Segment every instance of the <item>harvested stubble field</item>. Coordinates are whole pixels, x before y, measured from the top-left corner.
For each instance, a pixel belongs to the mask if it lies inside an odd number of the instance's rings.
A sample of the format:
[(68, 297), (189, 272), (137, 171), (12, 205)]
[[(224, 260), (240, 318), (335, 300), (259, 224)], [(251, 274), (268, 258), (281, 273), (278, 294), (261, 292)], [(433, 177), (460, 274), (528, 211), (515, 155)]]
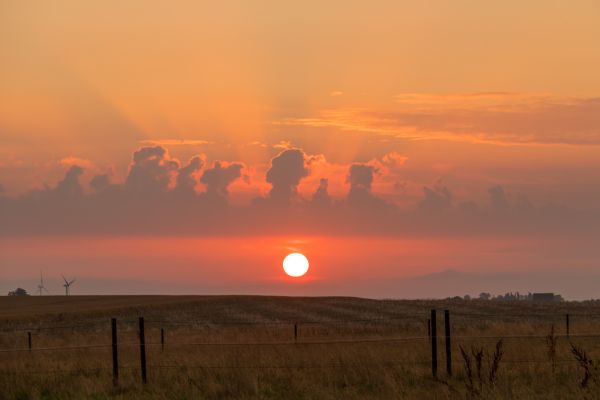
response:
[[(0, 297), (0, 346), (2, 357), (0, 364), (0, 399), (195, 399), (210, 398), (261, 399), (466, 399), (475, 398), (498, 399), (600, 399), (600, 303), (547, 303), (451, 300), (437, 301), (377, 300), (335, 297), (306, 298), (246, 296), (82, 296), (62, 297), (45, 296), (21, 298)], [(438, 379), (432, 378), (431, 351), (427, 322), (432, 308), (438, 309)], [(117, 318), (118, 335), (119, 383), (113, 386), (110, 317)], [(138, 319), (144, 316), (148, 382), (141, 384)], [(452, 377), (447, 376), (443, 309), (451, 310)], [(565, 337), (567, 312), (570, 316), (570, 338)], [(28, 332), (31, 332), (32, 350), (28, 350)], [(161, 328), (164, 333), (164, 349), (161, 344)], [(572, 346), (580, 350), (578, 361)], [(501, 339), (500, 353), (495, 349)]]

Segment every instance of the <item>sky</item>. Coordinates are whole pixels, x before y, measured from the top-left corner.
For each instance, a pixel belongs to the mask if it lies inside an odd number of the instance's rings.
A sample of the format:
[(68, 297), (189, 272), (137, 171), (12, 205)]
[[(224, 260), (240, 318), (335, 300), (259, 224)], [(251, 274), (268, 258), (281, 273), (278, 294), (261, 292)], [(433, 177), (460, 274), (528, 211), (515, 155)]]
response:
[[(4, 1), (0, 5), (0, 294), (21, 286), (35, 292), (41, 271), (54, 295), (62, 293), (60, 274), (77, 277), (73, 294), (137, 293), (331, 295), (412, 298), (515, 291), (554, 291), (572, 299), (600, 298), (600, 291), (588, 282), (600, 279), (600, 45), (600, 4), (596, 1), (476, 1), (276, 2), (128, 1)], [(308, 275), (298, 279), (287, 278), (280, 267), (284, 256), (293, 251), (305, 253), (311, 265)]]

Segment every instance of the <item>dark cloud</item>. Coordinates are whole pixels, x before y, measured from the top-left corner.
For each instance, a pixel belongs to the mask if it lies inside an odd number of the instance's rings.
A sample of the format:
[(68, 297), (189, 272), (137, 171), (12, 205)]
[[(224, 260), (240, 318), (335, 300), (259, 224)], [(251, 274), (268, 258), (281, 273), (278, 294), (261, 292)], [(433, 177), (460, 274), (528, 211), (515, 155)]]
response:
[(519, 195), (516, 200), (513, 207), (515, 210), (521, 213), (529, 213), (534, 211), (535, 207), (529, 199), (524, 195)]
[(372, 185), (377, 168), (371, 165), (355, 163), (350, 166), (346, 181), (350, 185), (350, 189), (346, 198), (346, 203), (356, 209), (362, 209), (381, 210), (392, 207), (392, 206), (376, 196), (372, 192)]
[(111, 185), (109, 174), (101, 174), (93, 177), (90, 181), (90, 187), (96, 192), (101, 192), (107, 190)]
[(144, 147), (135, 152), (133, 156), (133, 161), (126, 182), (127, 189), (144, 195), (148, 195), (166, 192), (168, 189), (175, 172), (179, 169), (179, 162), (170, 158), (166, 149), (160, 146), (153, 147)]
[(83, 168), (76, 165), (69, 167), (63, 179), (59, 181), (54, 191), (60, 196), (70, 197), (83, 196), (83, 188), (79, 180), (84, 171)]
[(205, 170), (200, 180), (204, 184), (206, 185), (206, 195), (211, 198), (216, 198), (226, 200), (228, 196), (228, 189), (229, 185), (242, 176), (243, 163), (233, 163), (226, 165), (218, 161), (214, 163), (212, 168)]
[(435, 185), (432, 187), (423, 187), (424, 198), (418, 204), (419, 209), (426, 212), (438, 213), (451, 208), (453, 199), (452, 192), (445, 186)]
[(298, 149), (290, 149), (282, 152), (272, 159), (270, 168), (267, 172), (266, 181), (273, 186), (269, 194), (269, 198), (274, 201), (279, 203), (288, 204), (294, 200), (297, 196), (297, 187), (301, 180), (309, 175), (309, 170), (306, 164), (306, 157), (303, 151)]
[[(244, 165), (240, 163), (216, 161), (199, 176), (204, 166), (201, 156), (194, 157), (182, 168), (179, 161), (170, 157), (164, 147), (143, 147), (136, 151), (125, 182), (111, 182), (109, 174), (96, 175), (88, 182), (91, 189), (87, 194), (82, 183), (83, 168), (73, 165), (54, 186), (32, 191), (20, 197), (0, 196), (0, 235), (32, 234), (142, 234), (253, 235), (411, 235), (524, 234), (553, 232), (600, 233), (600, 216), (596, 211), (578, 212), (554, 205), (537, 206), (522, 196), (511, 203), (501, 185), (488, 189), (492, 207), (478, 208), (474, 201), (464, 200), (455, 206), (451, 189), (439, 183), (423, 188), (423, 196), (417, 207), (401, 209), (377, 196), (373, 191), (375, 180), (384, 174), (374, 164), (356, 163), (350, 165), (346, 179), (349, 189), (345, 197), (335, 200), (329, 194), (329, 181), (323, 178), (310, 199), (300, 201), (297, 189), (301, 180), (309, 174), (307, 165), (310, 158), (299, 149), (285, 150), (274, 158), (265, 178), (273, 187), (267, 196), (245, 206), (231, 206), (228, 201), (230, 184), (243, 177)], [(205, 186), (205, 191), (197, 191), (197, 181)]]
[(503, 212), (507, 211), (510, 207), (503, 187), (499, 185), (487, 189), (490, 199), (492, 209), (497, 212)]
[(318, 206), (322, 206), (324, 207), (332, 205), (332, 200), (328, 192), (328, 180), (323, 177), (320, 181), (319, 186), (313, 195), (312, 199), (312, 203)]
[(466, 201), (459, 203), (458, 208), (461, 212), (466, 213), (473, 213), (477, 211), (478, 209), (478, 204), (473, 201)]
[(351, 184), (351, 191), (362, 190), (370, 192), (373, 181), (373, 176), (376, 171), (375, 167), (370, 165), (362, 164), (351, 164), (347, 178), (347, 183)]
[(181, 193), (194, 194), (196, 185), (198, 181), (196, 175), (199, 170), (203, 167), (204, 161), (198, 156), (194, 156), (189, 162), (186, 166), (179, 168), (176, 181), (176, 190)]

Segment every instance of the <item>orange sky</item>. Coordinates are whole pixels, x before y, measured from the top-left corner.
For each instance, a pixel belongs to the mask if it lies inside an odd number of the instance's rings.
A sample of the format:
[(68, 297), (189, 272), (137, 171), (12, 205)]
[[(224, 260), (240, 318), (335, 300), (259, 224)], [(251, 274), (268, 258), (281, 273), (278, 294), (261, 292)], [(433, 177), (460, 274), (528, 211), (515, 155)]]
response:
[[(497, 233), (501, 217), (485, 214), (495, 207), (491, 187), (502, 187), (501, 200), (533, 219), (514, 217), (529, 234), (540, 226), (569, 224), (569, 235), (585, 237), (591, 233), (585, 221), (595, 221), (600, 214), (600, 49), (600, 3), (589, 0), (569, 2), (527, 1), (339, 2), (233, 2), (101, 1), (8, 1), (0, 6), (0, 197), (17, 199), (7, 212), (13, 225), (2, 231), (5, 237), (52, 233), (47, 217), (25, 222), (17, 214), (31, 208), (44, 214), (33, 198), (32, 188), (50, 193), (41, 203), (61, 204), (61, 198), (50, 194), (74, 164), (84, 169), (77, 181), (84, 193), (94, 197), (93, 177), (105, 174), (113, 184), (127, 186), (134, 153), (144, 147), (161, 146), (166, 152), (160, 163), (174, 162), (182, 169), (192, 157), (199, 156), (202, 166), (191, 174), (198, 196), (210, 186), (200, 178), (220, 160), (223, 166), (240, 165), (240, 175), (215, 189), (226, 196), (229, 206), (252, 212), (257, 199), (269, 198), (273, 185), (266, 177), (274, 159), (287, 149), (302, 149), (308, 173), (291, 186), (302, 201), (311, 199), (323, 179), (328, 179), (328, 195), (341, 208), (351, 192), (350, 168), (355, 162), (372, 168), (373, 178), (367, 193), (405, 213), (402, 221), (419, 221), (427, 228), (413, 232), (405, 222), (400, 232), (359, 221), (346, 234), (359, 238), (367, 228), (379, 236), (399, 235), (404, 241), (429, 235), (457, 240), (457, 236), (476, 232), (487, 237)], [(414, 211), (432, 212), (432, 207), (462, 210), (476, 204), (482, 218), (464, 223), (459, 216), (450, 216), (443, 229)], [(135, 230), (110, 227), (85, 231), (89, 234), (136, 234), (145, 225), (137, 220)], [(364, 251), (351, 257), (369, 259), (382, 245), (365, 241)], [(113, 204), (106, 198), (85, 207), (111, 214)], [(430, 259), (422, 273), (441, 271), (444, 262)], [(343, 231), (317, 226), (311, 236), (327, 231), (331, 241)], [(168, 172), (169, 188), (175, 187), (179, 169)], [(0, 265), (11, 279), (19, 278), (14, 269)], [(263, 268), (266, 262), (257, 255), (250, 265)], [(246, 229), (218, 233), (232, 236), (248, 234)], [(251, 234), (272, 238), (272, 228)], [(416, 275), (422, 268), (413, 267), (401, 274)], [(217, 232), (201, 230), (205, 241)], [(375, 276), (387, 276), (394, 270), (392, 266)], [(468, 247), (465, 241), (455, 247), (465, 253)], [(519, 258), (519, 266), (535, 268), (524, 260)], [(293, 227), (285, 226), (285, 235), (293, 234)], [(73, 208), (65, 207), (67, 221)], [(221, 283), (224, 273), (214, 278)], [(169, 232), (183, 233), (167, 226)]]
[[(346, 2), (305, 2), (296, 6), (273, 1), (220, 5), (189, 1), (175, 7), (168, 2), (91, 2), (57, 1), (48, 4), (8, 0), (1, 5), (0, 78), (0, 183), (12, 194), (58, 180), (64, 168), (63, 158), (75, 157), (85, 160), (91, 172), (113, 171), (116, 177), (125, 177), (132, 151), (147, 143), (164, 143), (173, 155), (185, 158), (201, 152), (209, 158), (244, 162), (256, 168), (256, 192), (269, 159), (278, 151), (272, 147), (282, 142), (301, 147), (310, 154), (321, 154), (332, 163), (367, 161), (395, 151), (409, 158), (409, 164), (424, 171), (414, 184), (422, 186), (460, 167), (478, 170), (484, 179), (499, 180), (487, 170), (511, 167), (515, 162), (543, 174), (547, 169), (599, 165), (598, 103), (588, 104), (600, 91), (600, 57), (595, 38), (600, 37), (600, 6), (592, 1), (564, 3), (543, 1), (483, 3), (474, 1), (413, 3), (392, 1), (374, 5), (353, 5)], [(527, 149), (500, 149), (495, 147), (514, 147), (517, 143)]]

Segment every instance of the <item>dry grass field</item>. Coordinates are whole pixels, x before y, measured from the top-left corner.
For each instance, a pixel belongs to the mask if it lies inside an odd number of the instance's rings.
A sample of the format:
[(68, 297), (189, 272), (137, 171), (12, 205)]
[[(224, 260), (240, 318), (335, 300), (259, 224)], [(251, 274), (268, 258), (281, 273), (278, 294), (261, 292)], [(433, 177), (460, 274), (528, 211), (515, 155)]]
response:
[[(310, 298), (243, 296), (81, 296), (63, 297), (46, 296), (24, 298), (0, 297), (0, 399), (399, 399), (600, 399), (600, 303), (548, 303), (452, 300), (436, 301), (376, 300), (334, 297)], [(431, 308), (438, 309), (438, 375), (434, 380), (431, 370), (431, 345), (426, 322)], [(113, 385), (110, 317), (117, 317), (120, 373), (118, 386)], [(451, 310), (452, 377), (446, 371), (443, 309)], [(138, 319), (142, 315), (145, 320), (147, 383), (141, 383)], [(570, 338), (565, 337), (567, 312), (570, 316)], [(160, 330), (164, 331), (165, 345), (161, 347)], [(32, 339), (32, 352), (28, 348), (28, 331)], [(579, 356), (573, 353), (573, 346), (580, 350)], [(501, 350), (495, 350), (501, 340)]]

